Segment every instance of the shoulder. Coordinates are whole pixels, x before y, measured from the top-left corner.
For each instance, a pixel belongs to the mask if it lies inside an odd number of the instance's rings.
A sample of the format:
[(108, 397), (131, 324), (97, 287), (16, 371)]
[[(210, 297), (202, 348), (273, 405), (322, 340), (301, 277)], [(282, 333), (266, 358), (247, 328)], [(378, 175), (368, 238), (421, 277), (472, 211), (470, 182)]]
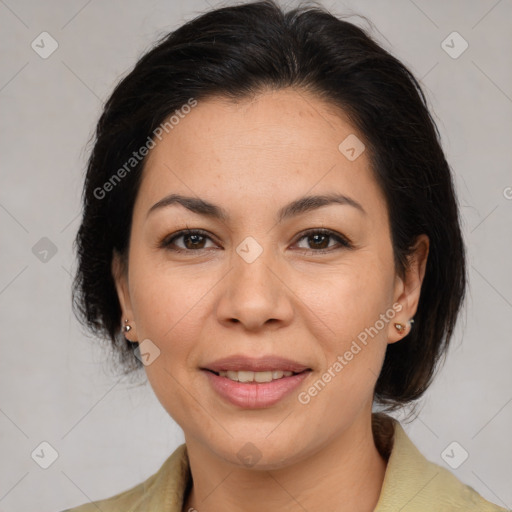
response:
[(189, 480), (189, 465), (186, 445), (182, 444), (170, 455), (157, 472), (141, 483), (127, 490), (106, 499), (91, 502), (62, 512), (99, 512), (134, 512), (150, 510), (166, 510), (170, 512), (181, 511), (184, 493)]
[(144, 482), (133, 487), (125, 491), (115, 495), (109, 498), (88, 503), (82, 505), (74, 508), (63, 511), (64, 512), (96, 512), (100, 510), (104, 512), (132, 511), (137, 510), (138, 506), (142, 503), (144, 499), (154, 486), (155, 474)]
[(389, 512), (399, 510), (406, 507), (412, 512), (429, 512), (433, 510), (437, 512), (507, 512), (505, 509), (486, 500), (475, 490), (458, 479), (447, 469), (426, 459), (416, 447), (407, 435), (398, 421), (392, 420), (394, 424), (394, 438), (381, 493), (375, 512)]

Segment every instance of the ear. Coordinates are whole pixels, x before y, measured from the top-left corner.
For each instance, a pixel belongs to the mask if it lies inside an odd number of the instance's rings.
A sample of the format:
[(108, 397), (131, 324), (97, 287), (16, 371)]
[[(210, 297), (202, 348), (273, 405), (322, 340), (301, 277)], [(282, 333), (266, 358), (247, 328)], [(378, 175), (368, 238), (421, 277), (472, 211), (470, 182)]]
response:
[[(123, 331), (123, 335), (130, 341), (135, 342), (137, 341), (136, 327), (130, 297), (128, 281), (128, 271), (126, 263), (118, 252), (114, 250), (111, 267), (111, 271), (115, 284), (118, 298), (121, 306), (122, 314), (120, 321), (122, 328), (126, 325), (130, 325), (130, 331)], [(126, 324), (125, 320), (129, 320)]]
[[(425, 274), (426, 266), (429, 250), (429, 238), (425, 233), (417, 237), (417, 238), (411, 253), (408, 258), (408, 264), (403, 277), (397, 276), (395, 282), (394, 303), (400, 305), (401, 309), (396, 308), (397, 313), (393, 319), (389, 324), (388, 342), (393, 343), (402, 339), (411, 331), (411, 325), (410, 321), (416, 313), (418, 305), (423, 281)], [(401, 324), (405, 327), (400, 333), (395, 326), (396, 322)]]

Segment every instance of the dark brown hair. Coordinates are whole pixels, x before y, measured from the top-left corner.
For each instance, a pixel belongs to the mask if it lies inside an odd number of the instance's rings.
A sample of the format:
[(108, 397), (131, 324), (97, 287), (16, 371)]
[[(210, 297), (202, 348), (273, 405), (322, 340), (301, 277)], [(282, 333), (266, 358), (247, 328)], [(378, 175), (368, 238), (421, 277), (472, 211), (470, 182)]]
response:
[(95, 333), (110, 340), (128, 372), (140, 365), (133, 353), (133, 346), (121, 333), (121, 311), (111, 271), (111, 263), (114, 250), (126, 256), (133, 208), (145, 159), (138, 161), (116, 182), (112, 178), (149, 139), (163, 121), (193, 98), (199, 102), (215, 95), (233, 99), (252, 97), (262, 90), (290, 87), (313, 92), (319, 99), (343, 110), (364, 138), (374, 174), (386, 198), (397, 272), (403, 273), (417, 236), (424, 233), (430, 238), (430, 250), (419, 304), (412, 331), (403, 341), (388, 345), (385, 361), (375, 389), (375, 400), (391, 409), (418, 399), (430, 384), (436, 367), (451, 338), (466, 286), (465, 256), (458, 211), (450, 169), (441, 147), (439, 134), (419, 84), (407, 68), (356, 25), (336, 17), (320, 6), (299, 7), (286, 12), (272, 1), (261, 1), (212, 10), (188, 22), (164, 37), (138, 61), (132, 71), (115, 87), (99, 120), (85, 178), (82, 221), (75, 241), (79, 265), (74, 282), (73, 301), (77, 316)]

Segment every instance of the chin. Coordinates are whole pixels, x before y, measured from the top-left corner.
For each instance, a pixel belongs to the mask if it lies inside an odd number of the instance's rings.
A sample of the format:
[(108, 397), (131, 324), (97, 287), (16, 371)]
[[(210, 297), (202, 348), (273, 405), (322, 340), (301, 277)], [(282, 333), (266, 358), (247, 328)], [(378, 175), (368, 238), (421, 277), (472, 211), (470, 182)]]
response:
[(242, 435), (230, 438), (229, 442), (218, 444), (214, 442), (208, 442), (209, 448), (214, 455), (240, 468), (244, 467), (249, 470), (275, 470), (287, 467), (298, 462), (307, 456), (307, 452), (314, 451), (314, 446), (308, 450), (301, 446), (297, 446), (297, 442), (298, 434), (293, 434), (276, 437), (271, 440), (265, 435), (258, 434), (252, 435), (250, 429)]

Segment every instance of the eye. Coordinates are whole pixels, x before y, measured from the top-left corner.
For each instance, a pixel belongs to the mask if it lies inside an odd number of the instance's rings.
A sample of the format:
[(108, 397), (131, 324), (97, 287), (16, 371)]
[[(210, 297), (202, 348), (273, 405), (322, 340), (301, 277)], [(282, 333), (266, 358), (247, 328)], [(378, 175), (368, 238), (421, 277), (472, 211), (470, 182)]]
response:
[[(159, 243), (159, 247), (178, 252), (188, 252), (206, 249), (205, 244), (206, 240), (212, 240), (210, 236), (204, 231), (201, 230), (185, 229), (165, 238)], [(181, 239), (183, 242), (183, 246), (180, 246), (175, 243)]]
[[(159, 248), (170, 250), (180, 253), (198, 251), (208, 249), (205, 245), (208, 240), (213, 241), (207, 232), (197, 229), (185, 229), (164, 238), (159, 244)], [(353, 248), (352, 244), (347, 238), (340, 234), (330, 230), (324, 229), (313, 229), (303, 233), (297, 243), (306, 238), (309, 247), (305, 248), (306, 252), (323, 253), (331, 252), (336, 249), (336, 245), (342, 248)], [(329, 243), (330, 239), (338, 243), (333, 245)], [(183, 245), (179, 245), (177, 241), (182, 241)]]
[(306, 251), (320, 253), (332, 252), (331, 251), (336, 249), (336, 244), (329, 246), (329, 240), (336, 240), (338, 247), (347, 248), (352, 248), (353, 246), (347, 238), (338, 233), (325, 229), (315, 229), (304, 232), (298, 241), (305, 239), (310, 247), (306, 247)]

